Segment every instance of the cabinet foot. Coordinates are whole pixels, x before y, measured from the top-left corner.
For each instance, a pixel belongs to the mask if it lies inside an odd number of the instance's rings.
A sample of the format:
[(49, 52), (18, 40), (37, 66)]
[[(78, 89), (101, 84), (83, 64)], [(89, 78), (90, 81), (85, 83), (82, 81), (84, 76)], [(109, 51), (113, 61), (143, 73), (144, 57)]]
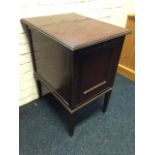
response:
[(42, 89), (41, 82), (37, 80), (36, 82), (37, 82), (38, 93), (38, 97), (41, 98), (42, 96)]
[(110, 91), (105, 94), (104, 103), (102, 108), (102, 112), (105, 113), (107, 110), (107, 106), (108, 108), (109, 101), (111, 94), (112, 91)]
[(69, 114), (68, 123), (69, 135), (72, 137), (74, 134), (75, 120), (75, 114)]

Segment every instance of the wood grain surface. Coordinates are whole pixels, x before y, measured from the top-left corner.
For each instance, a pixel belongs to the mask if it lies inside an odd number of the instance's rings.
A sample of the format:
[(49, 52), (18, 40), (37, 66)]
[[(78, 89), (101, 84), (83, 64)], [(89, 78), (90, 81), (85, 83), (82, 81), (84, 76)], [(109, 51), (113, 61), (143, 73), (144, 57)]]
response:
[(129, 29), (125, 29), (114, 25), (103, 22), (97, 20), (82, 16), (78, 14), (72, 13), (68, 13), (70, 14), (66, 14), (47, 16), (37, 17), (31, 18), (27, 18), (21, 19), (21, 22), (26, 24), (29, 26), (34, 28), (55, 40), (63, 45), (73, 51), (79, 49), (92, 45), (121, 36), (123, 36), (131, 32), (130, 31)]
[(127, 21), (126, 28), (127, 28), (131, 29), (132, 33), (130, 35), (126, 36), (123, 47), (119, 63), (118, 68), (118, 72), (124, 76), (125, 76), (130, 79), (133, 80), (135, 79), (135, 16), (133, 15), (129, 15)]

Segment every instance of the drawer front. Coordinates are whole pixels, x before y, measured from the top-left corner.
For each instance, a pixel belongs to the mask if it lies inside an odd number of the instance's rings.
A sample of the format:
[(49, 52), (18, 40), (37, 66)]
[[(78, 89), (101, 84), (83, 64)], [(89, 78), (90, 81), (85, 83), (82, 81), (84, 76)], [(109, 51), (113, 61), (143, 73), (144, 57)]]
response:
[(79, 67), (79, 82), (78, 80), (79, 84), (79, 101), (82, 101), (86, 99), (94, 96), (102, 92), (109, 87), (111, 87), (113, 82), (113, 78), (115, 74), (119, 56), (120, 54), (120, 45), (123, 43), (118, 40), (114, 39), (116, 40), (106, 42), (85, 50), (87, 50), (85, 52), (81, 52)]

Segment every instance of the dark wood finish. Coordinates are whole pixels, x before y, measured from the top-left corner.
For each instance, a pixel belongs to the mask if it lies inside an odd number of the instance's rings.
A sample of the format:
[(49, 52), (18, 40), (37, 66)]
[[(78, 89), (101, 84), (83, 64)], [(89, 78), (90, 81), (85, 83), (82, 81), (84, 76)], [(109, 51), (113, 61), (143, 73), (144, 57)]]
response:
[(120, 38), (109, 40), (111, 41), (106, 41), (106, 42), (91, 46), (87, 48), (80, 50), (78, 54), (77, 53), (77, 57), (79, 64), (78, 69), (79, 77), (78, 75), (79, 81), (78, 80), (79, 89), (79, 100), (82, 101), (101, 92), (107, 88), (113, 86), (114, 77), (116, 72), (117, 64), (117, 63), (119, 59), (121, 48), (123, 43), (124, 37), (118, 37)]
[(38, 91), (38, 97), (41, 98), (42, 96), (42, 89), (41, 82), (38, 80), (36, 80)]
[(71, 114), (69, 114), (68, 121), (68, 123), (69, 135), (72, 136), (74, 135), (74, 129), (76, 120), (75, 119), (75, 113)]
[(72, 54), (68, 49), (61, 46), (56, 42), (50, 39), (44, 35), (34, 30), (32, 30), (32, 36), (34, 52), (34, 57), (36, 57), (36, 65), (37, 73), (49, 83), (53, 88), (55, 90), (68, 102), (70, 103), (71, 101), (71, 97), (70, 95), (72, 91), (71, 89), (72, 69), (72, 63), (71, 65), (72, 58)]
[(119, 36), (123, 36), (131, 32), (127, 29), (116, 26), (103, 22), (76, 14), (75, 13), (71, 13), (69, 14), (55, 15), (30, 18), (25, 18), (21, 20), (24, 23), (41, 32), (50, 37), (54, 40), (58, 42), (62, 45), (73, 51), (74, 50), (80, 49), (108, 40), (115, 38)]
[(102, 108), (102, 112), (104, 112), (104, 114), (107, 110), (108, 104), (109, 104), (110, 96), (112, 92), (113, 91), (110, 91), (105, 94), (104, 103)]
[(75, 117), (75, 112), (77, 112), (91, 102), (105, 93), (105, 103), (103, 107), (103, 111), (105, 112), (107, 108), (111, 92), (119, 58), (124, 39), (124, 36), (130, 32), (129, 30), (116, 26), (102, 22), (75, 14), (64, 14), (62, 15), (48, 16), (22, 19), (21, 21), (26, 29), (32, 53), (32, 57), (34, 68), (34, 75), (37, 81), (38, 85), (38, 92), (41, 97), (41, 85), (39, 81), (45, 85), (49, 90), (62, 104), (70, 113), (69, 120), (69, 132), (72, 137), (74, 131)]

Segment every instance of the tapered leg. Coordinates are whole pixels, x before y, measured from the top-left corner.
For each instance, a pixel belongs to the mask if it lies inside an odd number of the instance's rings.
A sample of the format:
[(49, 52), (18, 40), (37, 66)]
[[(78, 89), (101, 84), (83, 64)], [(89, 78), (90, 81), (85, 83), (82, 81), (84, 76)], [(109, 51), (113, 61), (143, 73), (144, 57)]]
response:
[(107, 110), (107, 109), (109, 102), (110, 96), (112, 91), (110, 91), (105, 94), (104, 103), (102, 108), (102, 112), (104, 112), (104, 114)]
[(69, 134), (71, 137), (75, 134), (74, 133), (75, 119), (75, 114), (69, 114), (68, 123), (69, 130)]
[(36, 83), (37, 81), (38, 93), (39, 98), (43, 97), (42, 96), (42, 91), (41, 82), (37, 80)]

